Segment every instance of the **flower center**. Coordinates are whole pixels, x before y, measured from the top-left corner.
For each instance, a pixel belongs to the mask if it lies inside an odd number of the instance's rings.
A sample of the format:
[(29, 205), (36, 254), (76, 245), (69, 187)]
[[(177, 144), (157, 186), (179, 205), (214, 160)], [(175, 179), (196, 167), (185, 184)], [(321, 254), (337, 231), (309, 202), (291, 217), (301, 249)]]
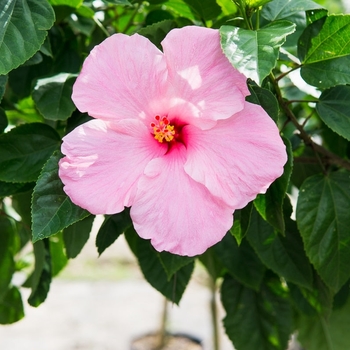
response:
[(168, 142), (169, 142), (173, 140), (175, 136), (175, 133), (174, 126), (169, 124), (169, 120), (164, 116), (165, 117), (161, 117), (158, 115), (154, 117), (155, 121), (150, 124), (153, 130), (154, 138), (162, 144), (164, 140)]

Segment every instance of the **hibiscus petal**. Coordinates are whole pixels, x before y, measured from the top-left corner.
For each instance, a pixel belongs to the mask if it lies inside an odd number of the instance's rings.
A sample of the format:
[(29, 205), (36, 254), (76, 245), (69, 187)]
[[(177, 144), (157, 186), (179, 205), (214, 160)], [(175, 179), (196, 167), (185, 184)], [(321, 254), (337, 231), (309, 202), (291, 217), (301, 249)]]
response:
[(115, 125), (99, 120), (93, 120), (79, 126), (63, 138), (62, 152), (67, 156), (61, 159), (59, 166), (59, 175), (64, 185), (64, 190), (74, 203), (88, 210), (93, 214), (110, 214), (121, 212), (125, 206), (132, 205), (137, 187), (137, 182), (149, 161), (153, 158), (162, 155), (166, 152), (167, 147), (155, 141), (143, 123), (137, 120), (123, 120)]
[(203, 253), (206, 249), (221, 240), (232, 225), (233, 219), (232, 210), (220, 200), (212, 196), (204, 186), (192, 180), (184, 171), (183, 166), (186, 160), (185, 156), (186, 150), (181, 143), (171, 149), (165, 156), (152, 160), (145, 169), (145, 174), (138, 183), (138, 191), (131, 209), (131, 216), (135, 229), (142, 238), (150, 239), (153, 246), (159, 251), (165, 250), (175, 254), (192, 256)]
[(183, 134), (187, 149), (187, 161), (185, 165), (185, 171), (195, 180), (205, 185), (213, 195), (218, 196), (234, 209), (242, 208), (250, 201), (254, 199), (258, 193), (264, 193), (273, 181), (283, 173), (283, 167), (287, 159), (286, 151), (277, 127), (273, 121), (260, 106), (246, 102), (243, 110), (227, 120), (219, 121), (214, 128), (204, 131), (189, 125), (183, 128)]
[[(246, 84), (246, 77), (235, 69), (224, 55), (221, 49), (219, 31), (212, 29), (194, 26), (188, 26), (180, 29), (173, 29), (162, 42), (169, 73), (169, 79), (174, 89), (172, 102), (174, 106), (169, 112), (170, 117), (174, 116), (181, 117), (185, 120), (190, 117), (217, 120), (228, 118), (243, 108), (245, 96), (249, 94)], [(183, 101), (189, 102), (191, 107), (184, 111), (186, 105)], [(196, 121), (190, 122), (198, 125)]]
[(152, 118), (163, 111), (154, 110), (158, 100), (164, 95), (167, 72), (165, 61), (162, 52), (155, 47), (149, 40), (137, 34), (130, 36), (122, 34), (115, 34), (96, 46), (85, 60), (82, 70), (73, 87), (72, 99), (81, 112), (87, 112), (94, 117), (109, 121), (139, 117), (144, 118), (150, 116)]

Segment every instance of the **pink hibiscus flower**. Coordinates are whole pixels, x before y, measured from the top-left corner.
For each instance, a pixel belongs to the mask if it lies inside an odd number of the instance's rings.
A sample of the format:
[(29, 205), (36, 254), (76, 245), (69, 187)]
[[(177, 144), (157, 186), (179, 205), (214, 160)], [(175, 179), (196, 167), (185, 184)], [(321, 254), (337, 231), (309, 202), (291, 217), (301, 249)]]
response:
[(159, 251), (165, 250), (176, 254), (192, 256), (203, 253), (207, 248), (220, 241), (233, 224), (233, 211), (242, 208), (259, 193), (264, 193), (272, 182), (283, 173), (283, 166), (287, 160), (285, 148), (275, 124), (260, 106), (245, 102), (245, 97), (249, 94), (244, 76), (233, 68), (221, 50), (219, 32), (213, 29), (190, 26), (171, 31), (162, 42), (163, 53), (147, 39), (137, 34), (130, 36), (115, 34), (94, 48), (85, 61), (82, 70), (73, 88), (73, 101), (81, 112), (87, 112), (95, 119), (79, 126), (63, 138), (62, 152), (66, 155), (60, 162), (59, 175), (64, 184), (64, 190), (74, 203), (94, 214), (113, 214), (123, 211), (125, 207), (131, 207), (130, 213), (135, 230), (143, 239), (150, 239), (153, 246)]

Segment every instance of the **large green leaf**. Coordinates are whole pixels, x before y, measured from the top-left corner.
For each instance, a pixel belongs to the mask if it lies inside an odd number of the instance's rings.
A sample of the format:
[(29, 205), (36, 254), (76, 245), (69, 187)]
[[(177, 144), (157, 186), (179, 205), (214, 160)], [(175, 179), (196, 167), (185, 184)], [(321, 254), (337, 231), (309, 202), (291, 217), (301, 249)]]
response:
[(350, 86), (337, 86), (324, 91), (323, 92), (320, 97), (319, 102), (316, 106), (316, 110), (321, 118), (327, 125), (331, 129), (348, 140), (350, 140), (350, 112), (349, 108), (350, 94)]
[(318, 175), (308, 178), (303, 184), (300, 189), (296, 212), (297, 223), (303, 238), (306, 253), (321, 277), (323, 278), (327, 285), (335, 291), (339, 290), (344, 283), (350, 278), (350, 242), (349, 237), (350, 217), (350, 213), (349, 209), (350, 205), (350, 172), (342, 171), (329, 174), (328, 176)]
[(34, 88), (32, 95), (39, 112), (47, 119), (52, 120), (64, 120), (68, 119), (76, 108), (71, 98), (72, 92), (72, 87), (77, 75), (68, 73), (59, 73), (61, 74), (46, 78), (38, 79)]
[(322, 6), (310, 0), (274, 0), (263, 7), (262, 16), (266, 19), (270, 21), (276, 21), (274, 20), (284, 19), (302, 11), (307, 11), (322, 8)]
[(131, 226), (124, 234), (131, 249), (137, 258), (144, 277), (151, 285), (168, 299), (177, 304), (179, 303), (192, 274), (194, 267), (194, 263), (190, 261), (190, 262), (181, 268), (169, 279), (168, 276), (169, 272), (167, 273), (164, 267), (164, 261), (161, 261), (159, 257), (159, 253), (153, 248), (148, 240), (141, 239)]
[(40, 173), (42, 167), (54, 151), (59, 146), (60, 138), (56, 131), (48, 125), (40, 123), (33, 123), (19, 126), (4, 134), (0, 135), (0, 180), (11, 182), (31, 182), (36, 180)]
[(24, 317), (24, 312), (22, 300), (20, 291), (16, 287), (12, 286), (12, 287), (8, 289), (6, 293), (2, 299), (0, 299), (0, 324), (11, 324), (18, 321)]
[(321, 316), (317, 317), (308, 317), (301, 314), (297, 320), (298, 332), (298, 339), (307, 350), (344, 350), (349, 348), (350, 340), (350, 334), (349, 330), (350, 320), (350, 298), (348, 298), (346, 305), (339, 309), (333, 311), (329, 318), (325, 318)]
[(292, 312), (290, 304), (278, 278), (273, 278), (265, 282), (258, 292), (245, 287), (228, 275), (226, 275), (221, 290), (221, 299), (226, 312), (226, 316), (223, 321), (227, 334), (232, 341), (236, 349), (241, 350), (285, 350), (292, 330)]
[(75, 258), (79, 254), (89, 238), (93, 222), (95, 217), (91, 215), (82, 220), (75, 223), (64, 229), (63, 234), (63, 239), (66, 251), (67, 258)]
[(247, 241), (243, 240), (239, 247), (235, 239), (229, 232), (223, 239), (223, 240), (214, 246), (214, 250), (216, 253), (219, 260), (232, 277), (236, 278), (240, 283), (257, 291), (259, 290), (265, 272), (265, 268)]
[(290, 218), (288, 224), (289, 228), (285, 233), (284, 237), (277, 233), (273, 227), (263, 220), (256, 210), (253, 210), (250, 227), (247, 233), (247, 238), (259, 257), (266, 266), (287, 280), (294, 283), (308, 288), (312, 288), (312, 272), (310, 264), (305, 254), (302, 241), (294, 222)]
[(106, 216), (106, 217), (96, 237), (96, 246), (100, 256), (106, 248), (113, 244), (115, 240), (129, 228), (132, 224), (129, 213), (129, 209), (125, 209), (123, 212), (110, 216)]
[(264, 77), (268, 76), (276, 64), (279, 53), (279, 49), (285, 41), (287, 36), (295, 31), (295, 24), (282, 20), (270, 24), (256, 31), (253, 31), (231, 26), (223, 26), (220, 28), (221, 38), (221, 45), (225, 54), (234, 67), (260, 85)]
[(1, 0), (0, 23), (0, 58), (0, 74), (6, 74), (23, 63), (35, 54), (40, 48), (44, 41), (47, 34), (47, 30), (51, 28), (55, 20), (54, 11), (47, 1), (27, 0)]
[(299, 42), (299, 51), (303, 64), (309, 64), (345, 56), (350, 54), (350, 15), (330, 15), (330, 16), (319, 19), (306, 28)]
[(338, 85), (343, 84), (350, 84), (350, 55), (342, 57), (336, 58), (310, 64), (303, 65), (301, 68), (301, 75), (304, 80), (309, 84), (321, 88), (327, 88)]
[(62, 155), (56, 151), (45, 165), (34, 189), (32, 200), (32, 222), (33, 242), (53, 235), (74, 223), (89, 215), (87, 211), (73, 204), (67, 195), (63, 192), (63, 185), (58, 175), (58, 162)]
[(349, 33), (350, 23), (350, 15), (332, 15), (327, 17), (323, 17), (317, 20), (307, 27), (299, 39), (298, 48), (298, 54), (302, 62), (301, 75), (306, 82), (312, 85), (322, 88), (326, 88), (337, 85), (350, 83), (350, 37)]
[(285, 227), (283, 211), (283, 202), (287, 191), (292, 170), (293, 161), (293, 157), (291, 145), (287, 138), (283, 138), (288, 156), (287, 162), (284, 166), (284, 171), (282, 175), (277, 179), (273, 182), (265, 194), (259, 194), (254, 201), (255, 206), (264, 219), (280, 232), (284, 234)]
[(7, 292), (9, 286), (15, 269), (14, 256), (16, 252), (15, 241), (16, 234), (14, 222), (8, 217), (0, 214), (0, 278), (0, 301)]

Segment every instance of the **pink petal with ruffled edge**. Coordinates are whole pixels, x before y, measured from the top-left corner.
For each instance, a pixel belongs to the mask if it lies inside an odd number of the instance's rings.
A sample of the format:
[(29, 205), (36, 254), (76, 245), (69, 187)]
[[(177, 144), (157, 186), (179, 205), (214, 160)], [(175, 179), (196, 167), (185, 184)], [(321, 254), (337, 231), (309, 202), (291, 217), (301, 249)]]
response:
[(73, 87), (72, 99), (77, 107), (81, 112), (87, 112), (93, 117), (109, 121), (115, 121), (130, 118), (141, 118), (152, 117), (163, 112), (159, 105), (159, 101), (163, 98), (166, 90), (167, 70), (163, 54), (147, 39), (137, 34), (130, 36), (122, 34), (115, 34), (96, 46), (85, 60), (82, 70)]
[[(172, 107), (169, 111), (169, 117), (179, 117), (185, 121), (188, 117), (201, 118), (205, 127), (205, 122), (203, 118), (213, 120), (226, 119), (242, 109), (245, 97), (249, 92), (246, 86), (246, 77), (237, 71), (226, 58), (221, 49), (219, 31), (212, 29), (194, 26), (190, 26), (179, 29), (174, 29), (168, 33), (162, 43), (169, 73), (169, 81), (174, 88), (173, 97), (171, 101)], [(192, 121), (201, 127), (200, 121)], [(190, 108), (186, 105), (184, 101), (190, 102)]]
[(203, 253), (209, 247), (220, 241), (233, 224), (232, 210), (221, 201), (213, 197), (203, 185), (192, 180), (184, 171), (183, 166), (186, 160), (186, 148), (181, 144), (177, 144), (165, 156), (152, 160), (145, 169), (145, 174), (138, 183), (138, 191), (130, 213), (136, 231), (142, 238), (151, 239), (152, 246), (159, 251), (165, 250), (175, 254), (193, 256)]
[(94, 214), (112, 214), (120, 212), (127, 206), (132, 206), (137, 187), (137, 181), (141, 176), (148, 162), (153, 158), (163, 155), (166, 151), (166, 146), (155, 141), (143, 123), (136, 120), (125, 120), (113, 125), (100, 120), (92, 120), (78, 127), (63, 138), (62, 151), (66, 156), (59, 162), (59, 175), (64, 185), (64, 190), (74, 203)]
[(219, 121), (214, 128), (204, 131), (190, 125), (186, 126), (183, 131), (187, 149), (187, 161), (185, 165), (185, 171), (195, 180), (206, 186), (212, 194), (220, 198), (234, 209), (239, 209), (255, 198), (257, 194), (264, 193), (273, 181), (283, 174), (283, 167), (287, 159), (286, 151), (277, 127), (273, 121), (260, 106), (252, 104), (246, 102), (243, 110), (227, 120)]

